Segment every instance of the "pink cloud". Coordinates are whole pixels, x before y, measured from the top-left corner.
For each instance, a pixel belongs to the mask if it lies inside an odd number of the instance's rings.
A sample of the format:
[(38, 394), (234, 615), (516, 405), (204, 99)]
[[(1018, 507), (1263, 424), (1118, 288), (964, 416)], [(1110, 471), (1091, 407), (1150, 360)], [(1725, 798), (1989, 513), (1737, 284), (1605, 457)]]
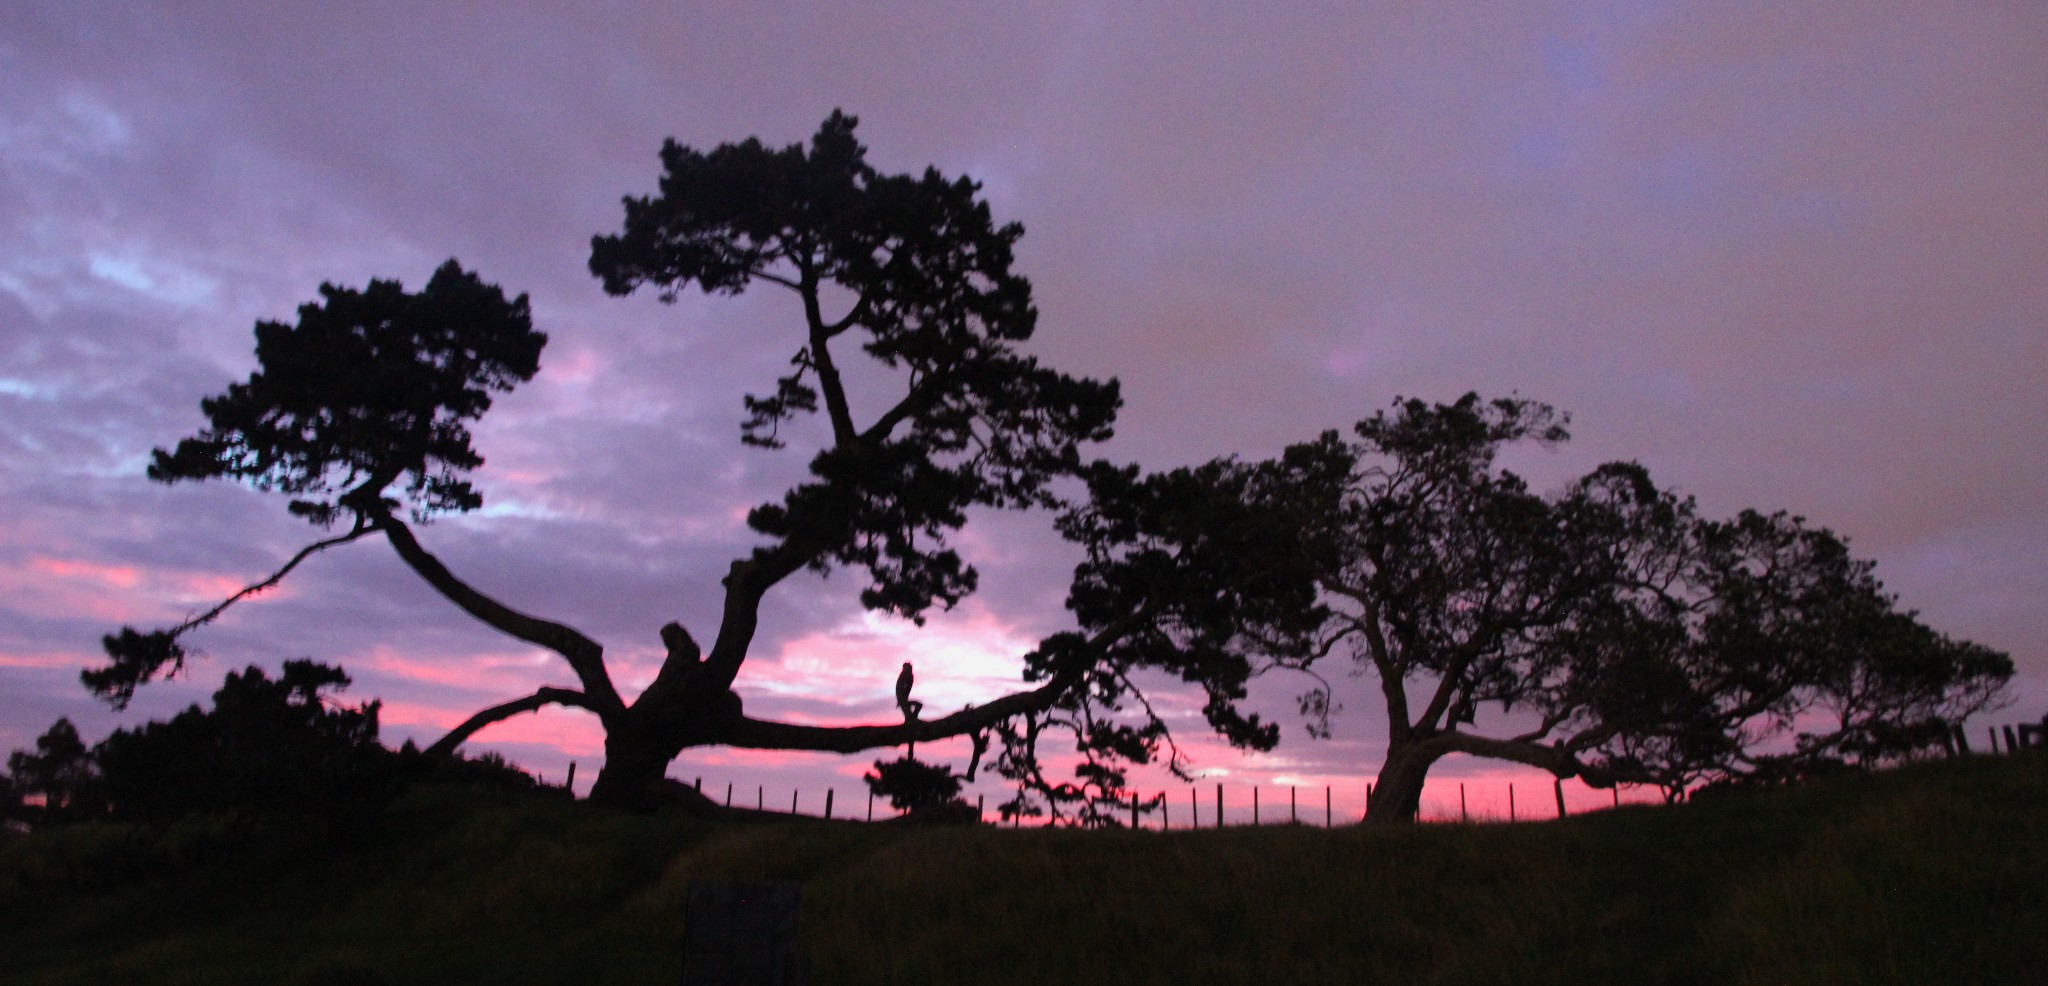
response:
[(971, 604), (951, 613), (935, 615), (921, 628), (906, 620), (868, 612), (827, 632), (809, 634), (786, 643), (772, 658), (751, 660), (739, 683), (742, 690), (810, 699), (839, 705), (849, 710), (893, 710), (895, 682), (903, 662), (912, 662), (916, 679), (913, 697), (926, 703), (927, 716), (990, 700), (1021, 688), (1022, 658), (1037, 642), (986, 610)]
[(509, 654), (488, 654), (416, 658), (402, 655), (387, 647), (380, 646), (373, 649), (366, 660), (357, 659), (357, 666), (376, 673), (406, 680), (454, 687), (483, 692), (503, 692), (509, 694), (532, 690), (550, 678), (567, 678), (568, 671), (559, 658), (543, 651)]

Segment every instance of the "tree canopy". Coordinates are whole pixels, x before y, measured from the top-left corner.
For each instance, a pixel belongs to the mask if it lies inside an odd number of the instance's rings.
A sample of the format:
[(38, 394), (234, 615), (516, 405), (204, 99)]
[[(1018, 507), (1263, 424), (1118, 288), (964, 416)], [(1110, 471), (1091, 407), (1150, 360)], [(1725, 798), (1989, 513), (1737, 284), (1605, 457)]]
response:
[[(1308, 669), (1341, 649), (1376, 679), (1389, 724), (1387, 754), (1370, 812), (1382, 820), (1412, 819), (1428, 767), (1453, 753), (1522, 762), (1603, 788), (1618, 783), (1654, 784), (1675, 796), (1701, 781), (1786, 777), (1845, 763), (1878, 763), (1938, 744), (1951, 725), (1986, 706), (2013, 670), (2008, 656), (1935, 633), (1904, 610), (1838, 536), (1789, 514), (1746, 511), (1726, 522), (1701, 517), (1693, 500), (1656, 487), (1641, 465), (1611, 462), (1547, 496), (1496, 464), (1502, 449), (1517, 442), (1558, 443), (1569, 438), (1564, 414), (1519, 397), (1486, 402), (1470, 394), (1448, 405), (1406, 400), (1359, 423), (1348, 442), (1332, 432), (1287, 452), (1294, 503), (1318, 500), (1299, 552), (1317, 559), (1321, 628), (1269, 653), (1270, 660)], [(1332, 692), (1320, 684), (1303, 701), (1313, 732), (1327, 733)], [(1497, 714), (1481, 729), (1482, 708)]]
[[(448, 754), (489, 724), (555, 704), (593, 713), (606, 731), (606, 759), (591, 796), (614, 805), (645, 805), (680, 752), (704, 745), (849, 753), (966, 735), (1020, 791), (1002, 810), (1111, 825), (1132, 764), (1185, 762), (1139, 683), (1148, 671), (1201, 690), (1205, 722), (1237, 747), (1271, 749), (1279, 727), (1244, 709), (1252, 677), (1279, 667), (1316, 675), (1342, 652), (1377, 676), (1392, 725), (1375, 817), (1411, 817), (1428, 767), (1448, 753), (1503, 757), (1597, 783), (1654, 783), (1674, 792), (1702, 779), (1776, 775), (1907, 754), (1986, 702), (2012, 669), (2004, 655), (1942, 637), (1905, 613), (1835, 535), (1783, 513), (1710, 521), (1629, 462), (1604, 466), (1556, 494), (1540, 494), (1495, 463), (1504, 446), (1566, 440), (1565, 416), (1531, 400), (1409, 402), (1260, 462), (1229, 459), (1152, 474), (1089, 457), (1111, 435), (1120, 400), (1117, 384), (1059, 373), (1022, 350), (1038, 325), (1029, 281), (1013, 269), (1020, 225), (997, 222), (972, 179), (875, 170), (849, 116), (834, 112), (807, 143), (771, 148), (755, 138), (702, 151), (667, 141), (656, 194), (625, 198), (622, 228), (592, 238), (589, 268), (610, 294), (737, 294), (764, 285), (793, 300), (787, 332), (759, 344), (789, 355), (789, 372), (741, 400), (740, 441), (772, 453), (807, 455), (807, 478), (746, 515), (759, 541), (727, 566), (708, 647), (678, 621), (650, 629), (666, 656), (637, 697), (619, 693), (599, 641), (564, 622), (513, 608), (446, 566), (415, 526), (481, 506), (470, 426), (502, 395), (535, 376), (547, 337), (533, 328), (527, 305), (449, 260), (417, 294), (381, 279), (360, 290), (324, 285), (294, 324), (258, 323), (255, 373), (201, 404), (207, 427), (152, 459), (157, 482), (222, 479), (288, 495), (289, 511), (331, 531), (222, 604), (174, 627), (108, 634), (109, 664), (84, 672), (86, 685), (120, 707), (151, 678), (182, 669), (186, 636), (329, 548), (380, 537), (428, 588), (486, 626), (559, 656), (570, 678), (479, 711), (428, 748)], [(974, 509), (1043, 509), (1083, 554), (1066, 598), (1073, 624), (1023, 655), (1024, 688), (931, 718), (904, 692), (901, 722), (825, 727), (749, 716), (738, 689), (767, 595), (797, 572), (855, 572), (861, 605), (917, 621), (974, 593), (980, 577), (952, 541)], [(1073, 779), (1048, 777), (1038, 747), (1047, 736), (1071, 743), (1082, 761)], [(1302, 698), (1313, 732), (1327, 732), (1332, 693), (1319, 686)], [(1492, 733), (1476, 728), (1482, 707), (1519, 717)]]
[[(380, 535), (429, 587), (487, 626), (560, 655), (575, 678), (480, 711), (432, 747), (445, 753), (488, 724), (554, 703), (589, 710), (605, 726), (608, 754), (592, 796), (618, 804), (642, 804), (680, 750), (708, 745), (846, 752), (997, 731), (1007, 737), (998, 766), (1046, 791), (1078, 789), (1042, 780), (1034, 755), (1044, 718), (1063, 711), (1086, 748), (1146, 757), (1164, 733), (1155, 717), (1136, 727), (1094, 720), (1089, 709), (1114, 710), (1134, 696), (1130, 669), (1156, 663), (1210, 690), (1210, 719), (1237, 741), (1271, 746), (1273, 729), (1237, 713), (1245, 672), (1204, 652), (1238, 611), (1271, 615), (1257, 588), (1228, 589), (1229, 573), (1257, 577), (1212, 551), (1220, 567), (1141, 588), (1078, 585), (1073, 601), (1080, 628), (1051, 638), (1025, 659), (1033, 688), (927, 719), (906, 702), (905, 722), (828, 728), (750, 718), (734, 686), (755, 638), (763, 596), (796, 572), (852, 569), (862, 573), (861, 604), (921, 621), (932, 606), (951, 607), (976, 589), (979, 575), (949, 543), (973, 508), (1062, 510), (1061, 529), (1100, 559), (1141, 551), (1145, 530), (1106, 523), (1121, 507), (1069, 503), (1062, 489), (1087, 487), (1094, 497), (1159, 496), (1131, 471), (1089, 461), (1083, 448), (1109, 438), (1120, 401), (1116, 384), (1064, 375), (1018, 349), (1037, 327), (1029, 281), (1011, 269), (1021, 226), (996, 222), (971, 179), (881, 173), (868, 164), (851, 116), (834, 112), (808, 143), (773, 149), (754, 139), (701, 151), (668, 142), (657, 195), (626, 198), (623, 229), (593, 238), (590, 269), (614, 295), (650, 287), (669, 302), (688, 289), (730, 295), (763, 284), (794, 294), (801, 317), (779, 346), (791, 351), (790, 372), (742, 402), (741, 441), (771, 451), (799, 445), (798, 419), (823, 412), (827, 438), (809, 448), (808, 478), (746, 518), (763, 541), (727, 569), (720, 623), (706, 648), (678, 621), (658, 629), (666, 657), (651, 683), (630, 702), (613, 686), (601, 643), (567, 624), (511, 608), (445, 566), (413, 528), (436, 514), (476, 509), (482, 495), (463, 477), (482, 463), (467, 430), (499, 394), (534, 376), (545, 337), (531, 328), (524, 297), (513, 300), (450, 261), (418, 295), (386, 280), (359, 291), (327, 285), (294, 325), (258, 324), (256, 374), (201, 404), (210, 427), (156, 457), (149, 475), (162, 482), (222, 478), (289, 494), (291, 512), (346, 531), (307, 545), (270, 576), (178, 627), (107, 635), (108, 665), (85, 672), (86, 684), (119, 706), (152, 677), (182, 667), (185, 635), (279, 581), (314, 553)], [(844, 368), (865, 359), (898, 388), (870, 407), (855, 406)], [(1081, 780), (1090, 797), (1119, 797), (1120, 773), (1094, 771)], [(1105, 592), (1140, 610), (1116, 614)]]

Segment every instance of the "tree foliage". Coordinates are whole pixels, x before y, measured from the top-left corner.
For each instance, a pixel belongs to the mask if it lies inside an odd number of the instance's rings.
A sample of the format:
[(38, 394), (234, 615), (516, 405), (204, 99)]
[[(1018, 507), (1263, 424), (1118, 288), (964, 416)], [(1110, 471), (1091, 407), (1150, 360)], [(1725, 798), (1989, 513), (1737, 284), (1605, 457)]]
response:
[(874, 762), (874, 770), (862, 777), (872, 793), (886, 798), (891, 806), (899, 811), (920, 811), (951, 803), (959, 797), (964, 779), (946, 765), (929, 763), (910, 756), (905, 756), (894, 760)]
[[(576, 679), (480, 711), (429, 749), (445, 753), (488, 724), (554, 703), (589, 710), (604, 724), (608, 754), (592, 796), (619, 804), (642, 804), (680, 750), (709, 745), (850, 752), (965, 735), (1005, 735), (1005, 764), (1015, 777), (1041, 780), (1033, 745), (1046, 724), (1067, 724), (1090, 757), (1150, 755), (1165, 733), (1155, 716), (1120, 725), (1105, 716), (1142, 701), (1129, 676), (1136, 667), (1161, 667), (1210, 691), (1209, 718), (1239, 743), (1271, 745), (1274, 728), (1237, 712), (1246, 673), (1214, 652), (1233, 612), (1272, 616), (1253, 588), (1228, 587), (1229, 574), (1263, 577), (1231, 564), (1136, 591), (1081, 585), (1073, 597), (1081, 628), (1046, 640), (1028, 659), (1033, 687), (948, 714), (869, 726), (815, 727), (748, 717), (734, 685), (751, 650), (763, 597), (795, 572), (859, 571), (861, 604), (917, 620), (974, 592), (979, 575), (949, 542), (973, 508), (1064, 510), (1062, 528), (1105, 564), (1140, 564), (1146, 530), (1114, 526), (1114, 496), (1166, 496), (1130, 471), (1089, 462), (1083, 448), (1109, 438), (1120, 401), (1116, 384), (1060, 374), (1021, 350), (1038, 323), (1029, 281), (1012, 269), (1020, 225), (995, 221), (975, 182), (938, 173), (886, 174), (869, 165), (852, 117), (834, 112), (808, 143), (773, 149), (754, 139), (702, 151), (668, 142), (657, 194), (626, 199), (622, 229), (593, 239), (589, 268), (613, 295), (649, 288), (670, 302), (689, 290), (732, 295), (762, 284), (795, 296), (795, 333), (761, 343), (791, 353), (789, 373), (743, 400), (740, 440), (751, 446), (808, 453), (808, 478), (747, 515), (761, 542), (727, 569), (720, 622), (707, 646), (677, 621), (658, 630), (667, 658), (635, 701), (617, 694), (599, 642), (571, 626), (509, 607), (442, 564), (408, 522), (479, 505), (466, 473), (482, 463), (466, 429), (500, 393), (533, 376), (545, 337), (531, 328), (524, 305), (449, 263), (419, 295), (383, 280), (360, 292), (327, 285), (296, 326), (258, 325), (258, 372), (201, 405), (210, 427), (156, 458), (150, 474), (159, 481), (223, 478), (289, 494), (293, 513), (348, 530), (306, 546), (275, 573), (184, 625), (149, 631), (126, 628), (105, 638), (110, 664), (86, 672), (86, 684), (119, 706), (153, 676), (182, 667), (185, 635), (280, 580), (312, 554), (368, 536), (382, 536), (428, 586), (486, 625), (560, 655)], [(1087, 782), (1103, 797), (1120, 797), (1118, 772), (1090, 766)], [(1068, 504), (1067, 491), (1085, 486), (1101, 504)], [(1192, 524), (1212, 503), (1155, 522)], [(865, 390), (848, 387), (848, 368), (860, 362)], [(1114, 605), (1136, 602), (1145, 618), (1115, 614)]]
[[(1287, 452), (1295, 503), (1320, 500), (1298, 551), (1319, 558), (1322, 630), (1273, 651), (1281, 660), (1308, 667), (1341, 646), (1377, 680), (1389, 721), (1388, 752), (1372, 811), (1380, 818), (1412, 818), (1428, 766), (1452, 752), (1513, 760), (1595, 784), (1652, 783), (1675, 795), (1702, 781), (1795, 775), (1831, 765), (1885, 762), (1936, 744), (1949, 725), (1986, 706), (2012, 671), (2007, 656), (1933, 632), (1905, 611), (1839, 537), (1789, 514), (1746, 511), (1726, 522), (1700, 516), (1694, 501), (1661, 489), (1634, 463), (1607, 463), (1553, 495), (1538, 494), (1496, 460), (1513, 443), (1553, 444), (1569, 438), (1565, 416), (1536, 401), (1466, 397), (1447, 405), (1407, 400), (1358, 424), (1349, 442), (1332, 433)], [(1320, 685), (1303, 703), (1315, 732), (1327, 732), (1331, 695)], [(1478, 716), (1488, 707), (1502, 715), (1482, 730)]]
[(346, 689), (351, 681), (341, 669), (307, 660), (288, 660), (275, 680), (255, 665), (229, 674), (212, 697), (212, 709), (191, 706), (167, 720), (113, 733), (94, 749), (107, 801), (118, 817), (151, 820), (169, 819), (196, 812), (280, 813), (317, 816), (340, 822), (356, 822), (380, 809), (401, 787), (400, 766), (378, 740), (379, 701), (349, 707), (332, 701), (329, 693)]
[(355, 824), (381, 808), (413, 773), (398, 755), (378, 744), (378, 702), (349, 707), (335, 703), (329, 693), (347, 688), (350, 679), (340, 669), (306, 660), (290, 660), (274, 680), (256, 665), (228, 674), (207, 710), (195, 704), (169, 719), (117, 731), (88, 748), (68, 719), (60, 719), (36, 744), (35, 752), (17, 751), (8, 760), (13, 787), (41, 805), (19, 809), (21, 820), (38, 825), (100, 817), (161, 822), (194, 813), (287, 814)]
[(5, 809), (4, 817), (36, 826), (97, 816), (104, 811), (105, 803), (98, 770), (91, 751), (84, 743), (74, 724), (67, 718), (61, 718), (36, 741), (33, 751), (17, 750), (7, 760), (8, 776), (0, 780), (0, 791), (6, 795), (0, 806)]

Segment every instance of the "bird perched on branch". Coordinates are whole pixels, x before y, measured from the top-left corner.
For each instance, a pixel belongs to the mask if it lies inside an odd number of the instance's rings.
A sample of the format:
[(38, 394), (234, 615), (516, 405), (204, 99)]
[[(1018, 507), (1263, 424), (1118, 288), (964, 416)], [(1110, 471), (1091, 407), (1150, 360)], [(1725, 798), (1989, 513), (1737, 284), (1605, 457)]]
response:
[(910, 696), (914, 683), (914, 674), (911, 662), (904, 662), (895, 685), (896, 702), (903, 711), (906, 721), (917, 721), (924, 704), (920, 701), (911, 700)]

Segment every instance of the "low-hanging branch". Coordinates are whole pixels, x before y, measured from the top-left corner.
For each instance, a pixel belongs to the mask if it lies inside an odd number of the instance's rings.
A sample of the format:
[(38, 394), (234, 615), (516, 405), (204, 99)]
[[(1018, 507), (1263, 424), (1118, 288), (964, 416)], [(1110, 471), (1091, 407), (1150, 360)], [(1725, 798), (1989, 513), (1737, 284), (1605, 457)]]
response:
[(518, 715), (535, 711), (548, 705), (562, 705), (579, 707), (596, 711), (586, 695), (573, 690), (549, 686), (544, 686), (531, 695), (482, 710), (474, 714), (426, 749), (427, 756), (448, 756), (482, 728)]

